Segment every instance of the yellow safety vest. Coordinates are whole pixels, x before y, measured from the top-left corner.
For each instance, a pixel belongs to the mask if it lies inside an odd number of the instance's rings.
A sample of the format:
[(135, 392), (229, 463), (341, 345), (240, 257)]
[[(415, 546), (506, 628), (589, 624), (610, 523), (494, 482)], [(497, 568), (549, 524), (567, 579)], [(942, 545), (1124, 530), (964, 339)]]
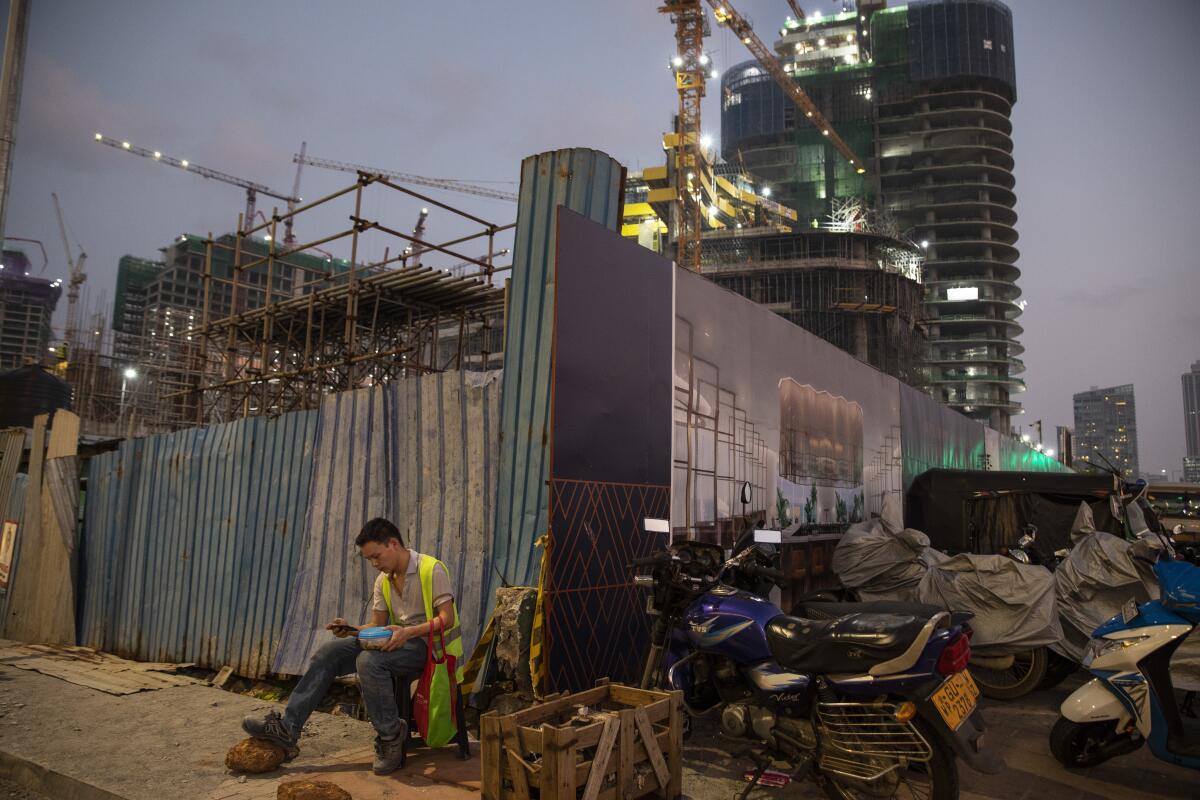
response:
[[(451, 694), (446, 672), (442, 670), (437, 672), (430, 688), (429, 706), (430, 712), (429, 732), (426, 738), (426, 744), (431, 747), (439, 747), (452, 740), (456, 732), (451, 713)], [(442, 633), (442, 637), (434, 636), (435, 648), (444, 640), (446, 653), (456, 658), (455, 684), (461, 687), (465, 665), (461, 639), (461, 630), (456, 606), (452, 606), (454, 614), (452, 627)], [(445, 571), (445, 565), (430, 555), (421, 554), (418, 571), (427, 620), (434, 619), (432, 580), (434, 566), (441, 565)], [(400, 624), (391, 604), (391, 578), (385, 578), (383, 585), (383, 596), (391, 624)]]

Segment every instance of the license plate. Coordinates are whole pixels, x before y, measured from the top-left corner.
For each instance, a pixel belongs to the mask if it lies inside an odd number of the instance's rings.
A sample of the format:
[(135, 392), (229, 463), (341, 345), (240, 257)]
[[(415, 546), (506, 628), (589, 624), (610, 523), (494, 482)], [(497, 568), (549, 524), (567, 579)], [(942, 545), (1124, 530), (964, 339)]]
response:
[(975, 708), (980, 691), (967, 669), (950, 676), (933, 694), (931, 699), (945, 723), (952, 730), (956, 730), (962, 722)]

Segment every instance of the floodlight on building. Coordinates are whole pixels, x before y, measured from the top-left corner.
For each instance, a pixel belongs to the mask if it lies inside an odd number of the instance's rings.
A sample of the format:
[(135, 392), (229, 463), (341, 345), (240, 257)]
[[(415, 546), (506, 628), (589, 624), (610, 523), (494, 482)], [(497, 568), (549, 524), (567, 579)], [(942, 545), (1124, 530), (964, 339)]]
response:
[(921, 240), (920, 245), (923, 249), (927, 249), (929, 245), (929, 244), (928, 240)]
[(1029, 434), (1022, 434), (1020, 438), (1022, 442), (1028, 444), (1031, 440), (1031, 438)]
[(846, 36), (846, 41), (849, 42), (853, 42), (854, 40), (854, 34), (852, 33), (847, 33)]
[(817, 43), (819, 47), (824, 47), (826, 44), (826, 40), (823, 38), (819, 38)]

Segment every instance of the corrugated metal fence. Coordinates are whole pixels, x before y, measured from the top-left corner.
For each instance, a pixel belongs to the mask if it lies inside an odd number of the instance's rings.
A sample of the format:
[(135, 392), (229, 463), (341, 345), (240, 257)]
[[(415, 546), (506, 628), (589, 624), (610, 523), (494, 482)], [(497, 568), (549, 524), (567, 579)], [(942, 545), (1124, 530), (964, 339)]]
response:
[(484, 593), (492, 541), (492, 511), (495, 503), (500, 373), (450, 372), (327, 396), (320, 409), (311, 502), (304, 528), (304, 545), (291, 596), (284, 633), (274, 664), (275, 672), (301, 674), (316, 647), (329, 639), (323, 625), (339, 615), (353, 621), (363, 619), (376, 573), (357, 555), (354, 540), (365, 520), (382, 515), (396, 522), (408, 546), (441, 559), (448, 566), (463, 628), (464, 645), (468, 653), (480, 634), (480, 621), (489, 600)]
[(191, 662), (214, 668), (229, 664), (240, 674), (257, 677), (267, 673), (281, 632), (289, 589), (294, 576), (309, 493), (317, 412), (306, 410), (271, 419), (251, 418), (220, 425), (123, 442), (117, 451), (91, 459), (82, 554), (80, 640), (85, 645), (141, 660)]
[(548, 530), (549, 431), (551, 358), (554, 320), (554, 287), (557, 250), (557, 208), (564, 206), (616, 232), (620, 227), (623, 166), (601, 151), (580, 148), (559, 150), (528, 157), (523, 161), (505, 339), (505, 379), (503, 389), (499, 484), (495, 517), (498, 536), (491, 556), (497, 570), (489, 576), (490, 590), (499, 587), (502, 577), (517, 586), (536, 583), (539, 562), (535, 541)]

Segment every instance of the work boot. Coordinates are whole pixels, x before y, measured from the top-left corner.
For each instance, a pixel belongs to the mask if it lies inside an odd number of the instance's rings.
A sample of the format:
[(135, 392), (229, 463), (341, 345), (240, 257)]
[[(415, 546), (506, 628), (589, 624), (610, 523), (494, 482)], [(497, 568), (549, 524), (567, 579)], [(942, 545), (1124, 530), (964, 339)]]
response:
[(278, 711), (271, 710), (263, 719), (252, 715), (245, 717), (242, 722), (242, 727), (244, 731), (254, 738), (270, 742), (280, 747), (285, 753), (284, 761), (292, 761), (299, 753), (297, 739), (289, 733)]
[(403, 763), (405, 754), (404, 750), (408, 735), (408, 727), (406, 722), (402, 721), (400, 733), (394, 738), (389, 740), (384, 740), (377, 736), (375, 740), (375, 748), (376, 756), (373, 763), (373, 772), (377, 775), (387, 775), (399, 768)]

